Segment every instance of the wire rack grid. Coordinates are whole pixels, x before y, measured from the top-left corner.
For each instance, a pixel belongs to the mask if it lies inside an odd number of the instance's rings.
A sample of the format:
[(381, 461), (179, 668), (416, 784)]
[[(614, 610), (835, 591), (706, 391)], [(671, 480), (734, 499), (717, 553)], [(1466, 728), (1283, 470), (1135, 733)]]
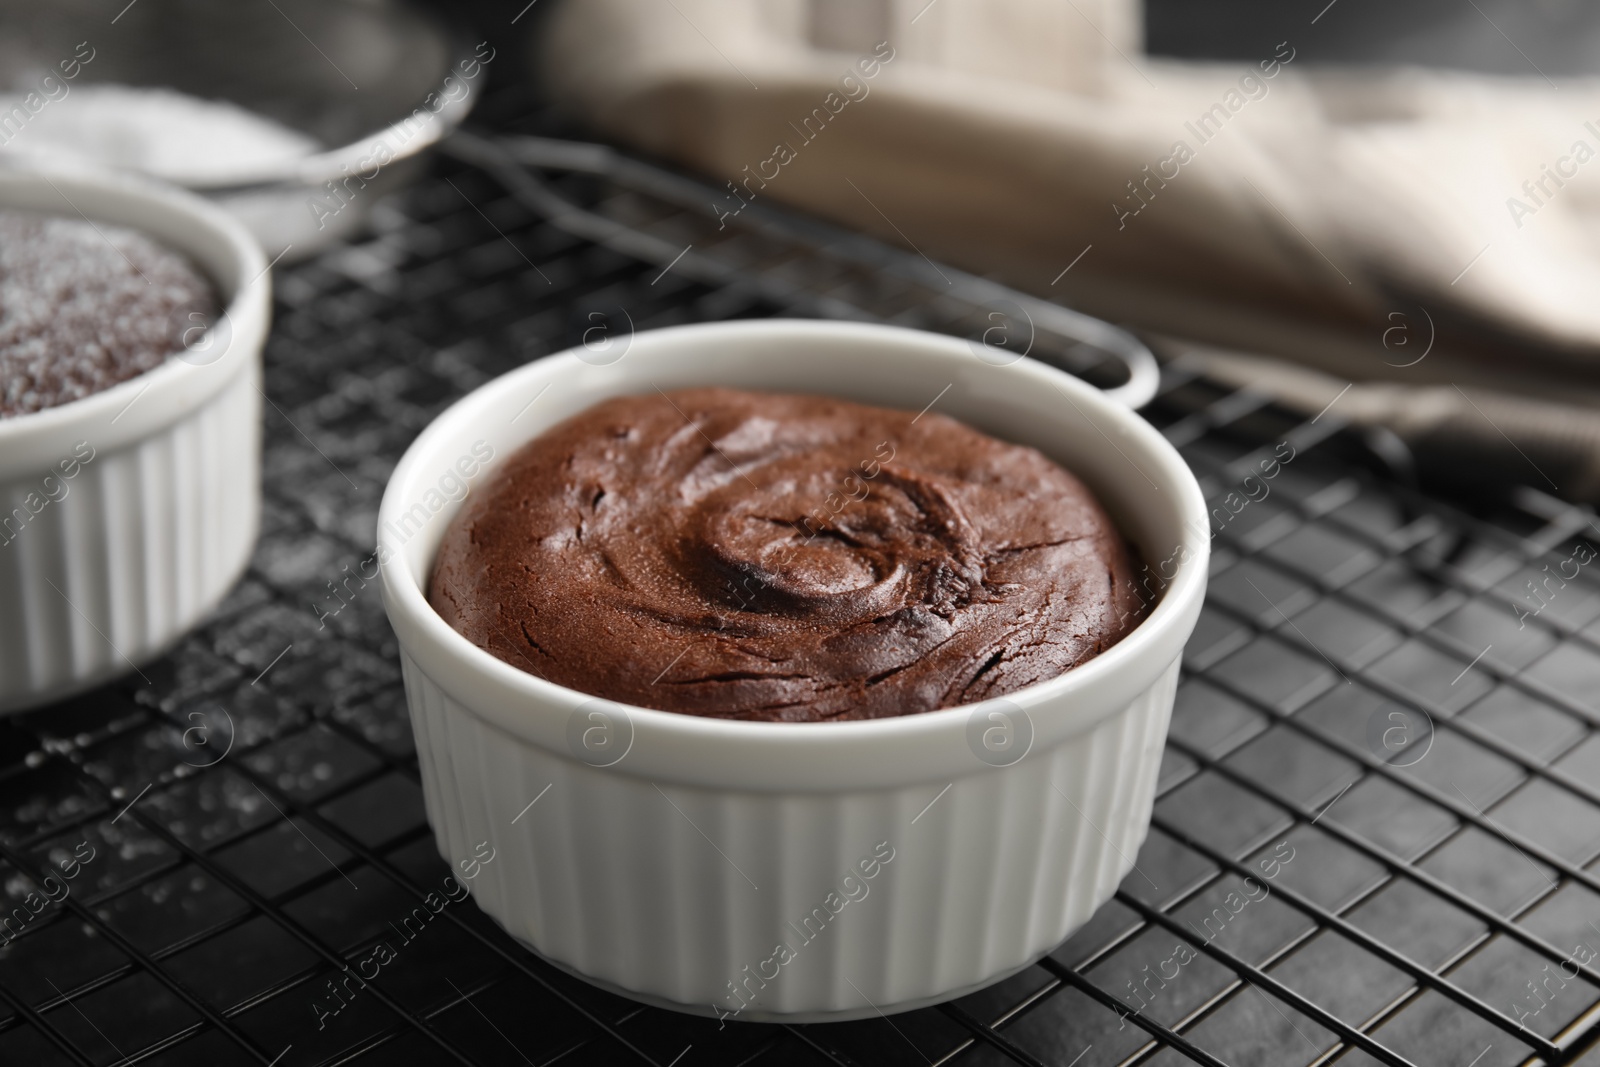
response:
[[(370, 234), (277, 276), (277, 319), (267, 353), (264, 533), (247, 577), (209, 621), (163, 660), (93, 694), (0, 723), (0, 867), (14, 931), (0, 948), (0, 1063), (753, 1064), (1447, 1064), (1600, 1063), (1587, 1049), (1600, 1014), (1600, 782), (1600, 590), (1585, 557), (1594, 515), (1528, 489), (1490, 513), (1468, 513), (1390, 480), (1332, 411), (1306, 422), (1249, 393), (1218, 388), (1179, 363), (1155, 369), (1126, 334), (877, 243), (764, 208), (719, 230), (705, 186), (604, 149), (532, 139), (459, 138), (435, 176), (375, 207)], [(369, 575), (375, 512), (387, 474), (410, 439), (449, 401), (511, 367), (579, 342), (598, 320), (618, 329), (777, 313), (876, 319), (994, 340), (1061, 363), (1099, 384), (1154, 393), (1146, 412), (1191, 462), (1215, 508), (1212, 591), (1186, 659), (1150, 835), (1127, 881), (1086, 927), (1031, 969), (961, 1001), (888, 1019), (822, 1026), (726, 1025), (647, 1008), (587, 987), (530, 955), (467, 903), (443, 906), (420, 928), (402, 925), (448, 874), (427, 828), (393, 640)], [(28, 901), (52, 870), (68, 892), (35, 911)], [(346, 978), (383, 943), (392, 949), (371, 982)]]

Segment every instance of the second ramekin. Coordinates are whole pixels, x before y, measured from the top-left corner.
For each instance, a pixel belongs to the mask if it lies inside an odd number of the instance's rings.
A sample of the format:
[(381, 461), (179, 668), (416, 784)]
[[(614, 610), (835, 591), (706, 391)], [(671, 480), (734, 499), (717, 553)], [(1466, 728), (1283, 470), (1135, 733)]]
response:
[(227, 313), (209, 332), (188, 337), (194, 344), (154, 370), (79, 400), (30, 414), (0, 419), (0, 713), (48, 703), (132, 670), (174, 642), (219, 601), (244, 569), (256, 538), (260, 507), (260, 359), (270, 312), (267, 262), (249, 234), (221, 210), (195, 196), (136, 179), (74, 169), (0, 168), (0, 206), (131, 228), (189, 257), (215, 284)]
[[(596, 351), (578, 350), (535, 362), (485, 385), (447, 410), (412, 445), (391, 477), (379, 514), (385, 605), (398, 637), (429, 816), (443, 856), (462, 871), (487, 914), (555, 964), (628, 996), (684, 1011), (744, 1019), (839, 1020), (905, 1010), (957, 996), (1026, 967), (1084, 923), (1129, 871), (1146, 832), (1182, 648), (1203, 600), (1210, 533), (1201, 492), (1181, 458), (1151, 426), (1078, 380), (1027, 359), (1001, 368), (979, 361), (965, 341), (886, 326), (765, 320), (670, 328), (634, 336), (621, 359), (600, 367)], [(1037, 447), (1079, 475), (1093, 489), (1150, 566), (1161, 601), (1128, 638), (1078, 669), (1000, 700), (896, 718), (823, 724), (740, 723), (617, 705), (545, 682), (480, 650), (441, 621), (423, 595), (440, 537), (471, 486), (540, 431), (608, 396), (704, 385), (825, 394), (916, 411), (928, 405), (996, 436)]]

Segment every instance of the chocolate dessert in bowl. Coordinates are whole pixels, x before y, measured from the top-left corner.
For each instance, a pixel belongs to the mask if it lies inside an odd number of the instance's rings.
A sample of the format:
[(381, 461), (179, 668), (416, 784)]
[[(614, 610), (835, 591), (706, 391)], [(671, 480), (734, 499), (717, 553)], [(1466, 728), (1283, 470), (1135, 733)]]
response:
[(214, 606), (242, 572), (255, 539), (259, 512), (259, 362), (269, 312), (265, 260), (243, 227), (197, 197), (135, 179), (75, 170), (0, 169), (0, 712), (26, 709), (96, 685), (157, 655)]
[(1073, 668), (1121, 639), (1143, 615), (1129, 550), (1107, 515), (1081, 482), (1038, 452), (982, 435), (939, 413), (899, 411), (810, 396), (699, 388), (608, 399), (551, 429), (510, 457), (449, 527), (430, 580), (429, 602), (456, 630), (501, 659), (558, 684), (627, 704), (700, 715), (786, 722), (821, 722), (912, 714), (1003, 695)]
[(430, 820), (448, 862), (478, 863), (474, 891), (488, 914), (555, 964), (628, 996), (692, 1012), (745, 1019), (844, 1020), (951, 999), (1026, 967), (1084, 923), (1128, 871), (1145, 833), (1181, 652), (1202, 600), (1209, 534), (1201, 493), (1180, 457), (1150, 426), (1078, 380), (1027, 359), (999, 368), (978, 360), (964, 341), (899, 328), (761, 320), (639, 333), (620, 362), (595, 367), (572, 353), (541, 360), (486, 385), (438, 417), (395, 469), (379, 515), (386, 607), (399, 637)]

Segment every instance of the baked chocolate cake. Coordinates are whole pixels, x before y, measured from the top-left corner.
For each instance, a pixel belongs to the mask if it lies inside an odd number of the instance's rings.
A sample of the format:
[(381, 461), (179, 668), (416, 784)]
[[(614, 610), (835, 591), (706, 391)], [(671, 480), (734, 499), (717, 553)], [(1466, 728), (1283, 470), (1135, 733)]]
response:
[(210, 283), (181, 255), (136, 232), (108, 224), (8, 210), (0, 211), (0, 418), (31, 413), (86, 397), (153, 369), (183, 347), (185, 333), (204, 328), (218, 313), (218, 299)]
[(1002, 442), (936, 413), (918, 415), (822, 397), (697, 389), (611, 399), (567, 419), (518, 451), (468, 502), (444, 536), (428, 591), (431, 604), (453, 628), (501, 659), (563, 686), (624, 703), (698, 715), (781, 721), (830, 721), (910, 714), (983, 700), (1046, 681), (1092, 658), (1124, 637), (1142, 617), (1130, 549), (1098, 502), (1078, 479), (1033, 449)]

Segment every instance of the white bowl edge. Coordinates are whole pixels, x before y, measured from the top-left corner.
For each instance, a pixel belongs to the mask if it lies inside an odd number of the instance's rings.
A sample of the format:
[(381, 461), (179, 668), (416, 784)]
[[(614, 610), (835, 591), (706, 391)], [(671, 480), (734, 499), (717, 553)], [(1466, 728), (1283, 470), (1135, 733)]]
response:
[[(609, 395), (709, 384), (822, 394), (910, 409), (939, 398), (936, 409), (1003, 438), (1040, 447), (1088, 483), (1150, 564), (1177, 558), (1174, 572), (1153, 612), (1127, 638), (1089, 662), (1048, 682), (1007, 695), (1032, 718), (1036, 745), (1048, 745), (1091, 727), (1135, 698), (1179, 655), (1201, 607), (1209, 548), (1209, 527), (1202, 494), (1179, 454), (1148, 423), (1075, 378), (1028, 359), (1000, 368), (980, 362), (962, 340), (895, 327), (801, 320), (752, 320), (668, 328), (636, 334), (621, 362), (596, 367), (581, 348), (539, 360), (485, 385), (446, 410), (418, 437), (394, 471), (380, 508), (379, 531), (386, 608), (402, 643), (424, 671), (457, 699), (514, 736), (566, 754), (567, 716), (590, 696), (546, 682), (479, 649), (449, 627), (428, 605), (423, 589), (439, 540), (462, 502), (449, 500), (409, 537), (402, 518), (478, 440), (490, 444), (497, 463), (546, 428)], [(890, 786), (973, 769), (965, 726), (980, 704), (888, 719), (812, 724), (731, 721), (629, 707), (634, 746), (614, 772), (717, 787), (771, 790)], [(1051, 437), (1051, 423), (1065, 411), (1076, 418), (1072, 448)], [(924, 373), (908, 385), (907, 360)], [(886, 744), (896, 754), (891, 765), (882, 760)]]

